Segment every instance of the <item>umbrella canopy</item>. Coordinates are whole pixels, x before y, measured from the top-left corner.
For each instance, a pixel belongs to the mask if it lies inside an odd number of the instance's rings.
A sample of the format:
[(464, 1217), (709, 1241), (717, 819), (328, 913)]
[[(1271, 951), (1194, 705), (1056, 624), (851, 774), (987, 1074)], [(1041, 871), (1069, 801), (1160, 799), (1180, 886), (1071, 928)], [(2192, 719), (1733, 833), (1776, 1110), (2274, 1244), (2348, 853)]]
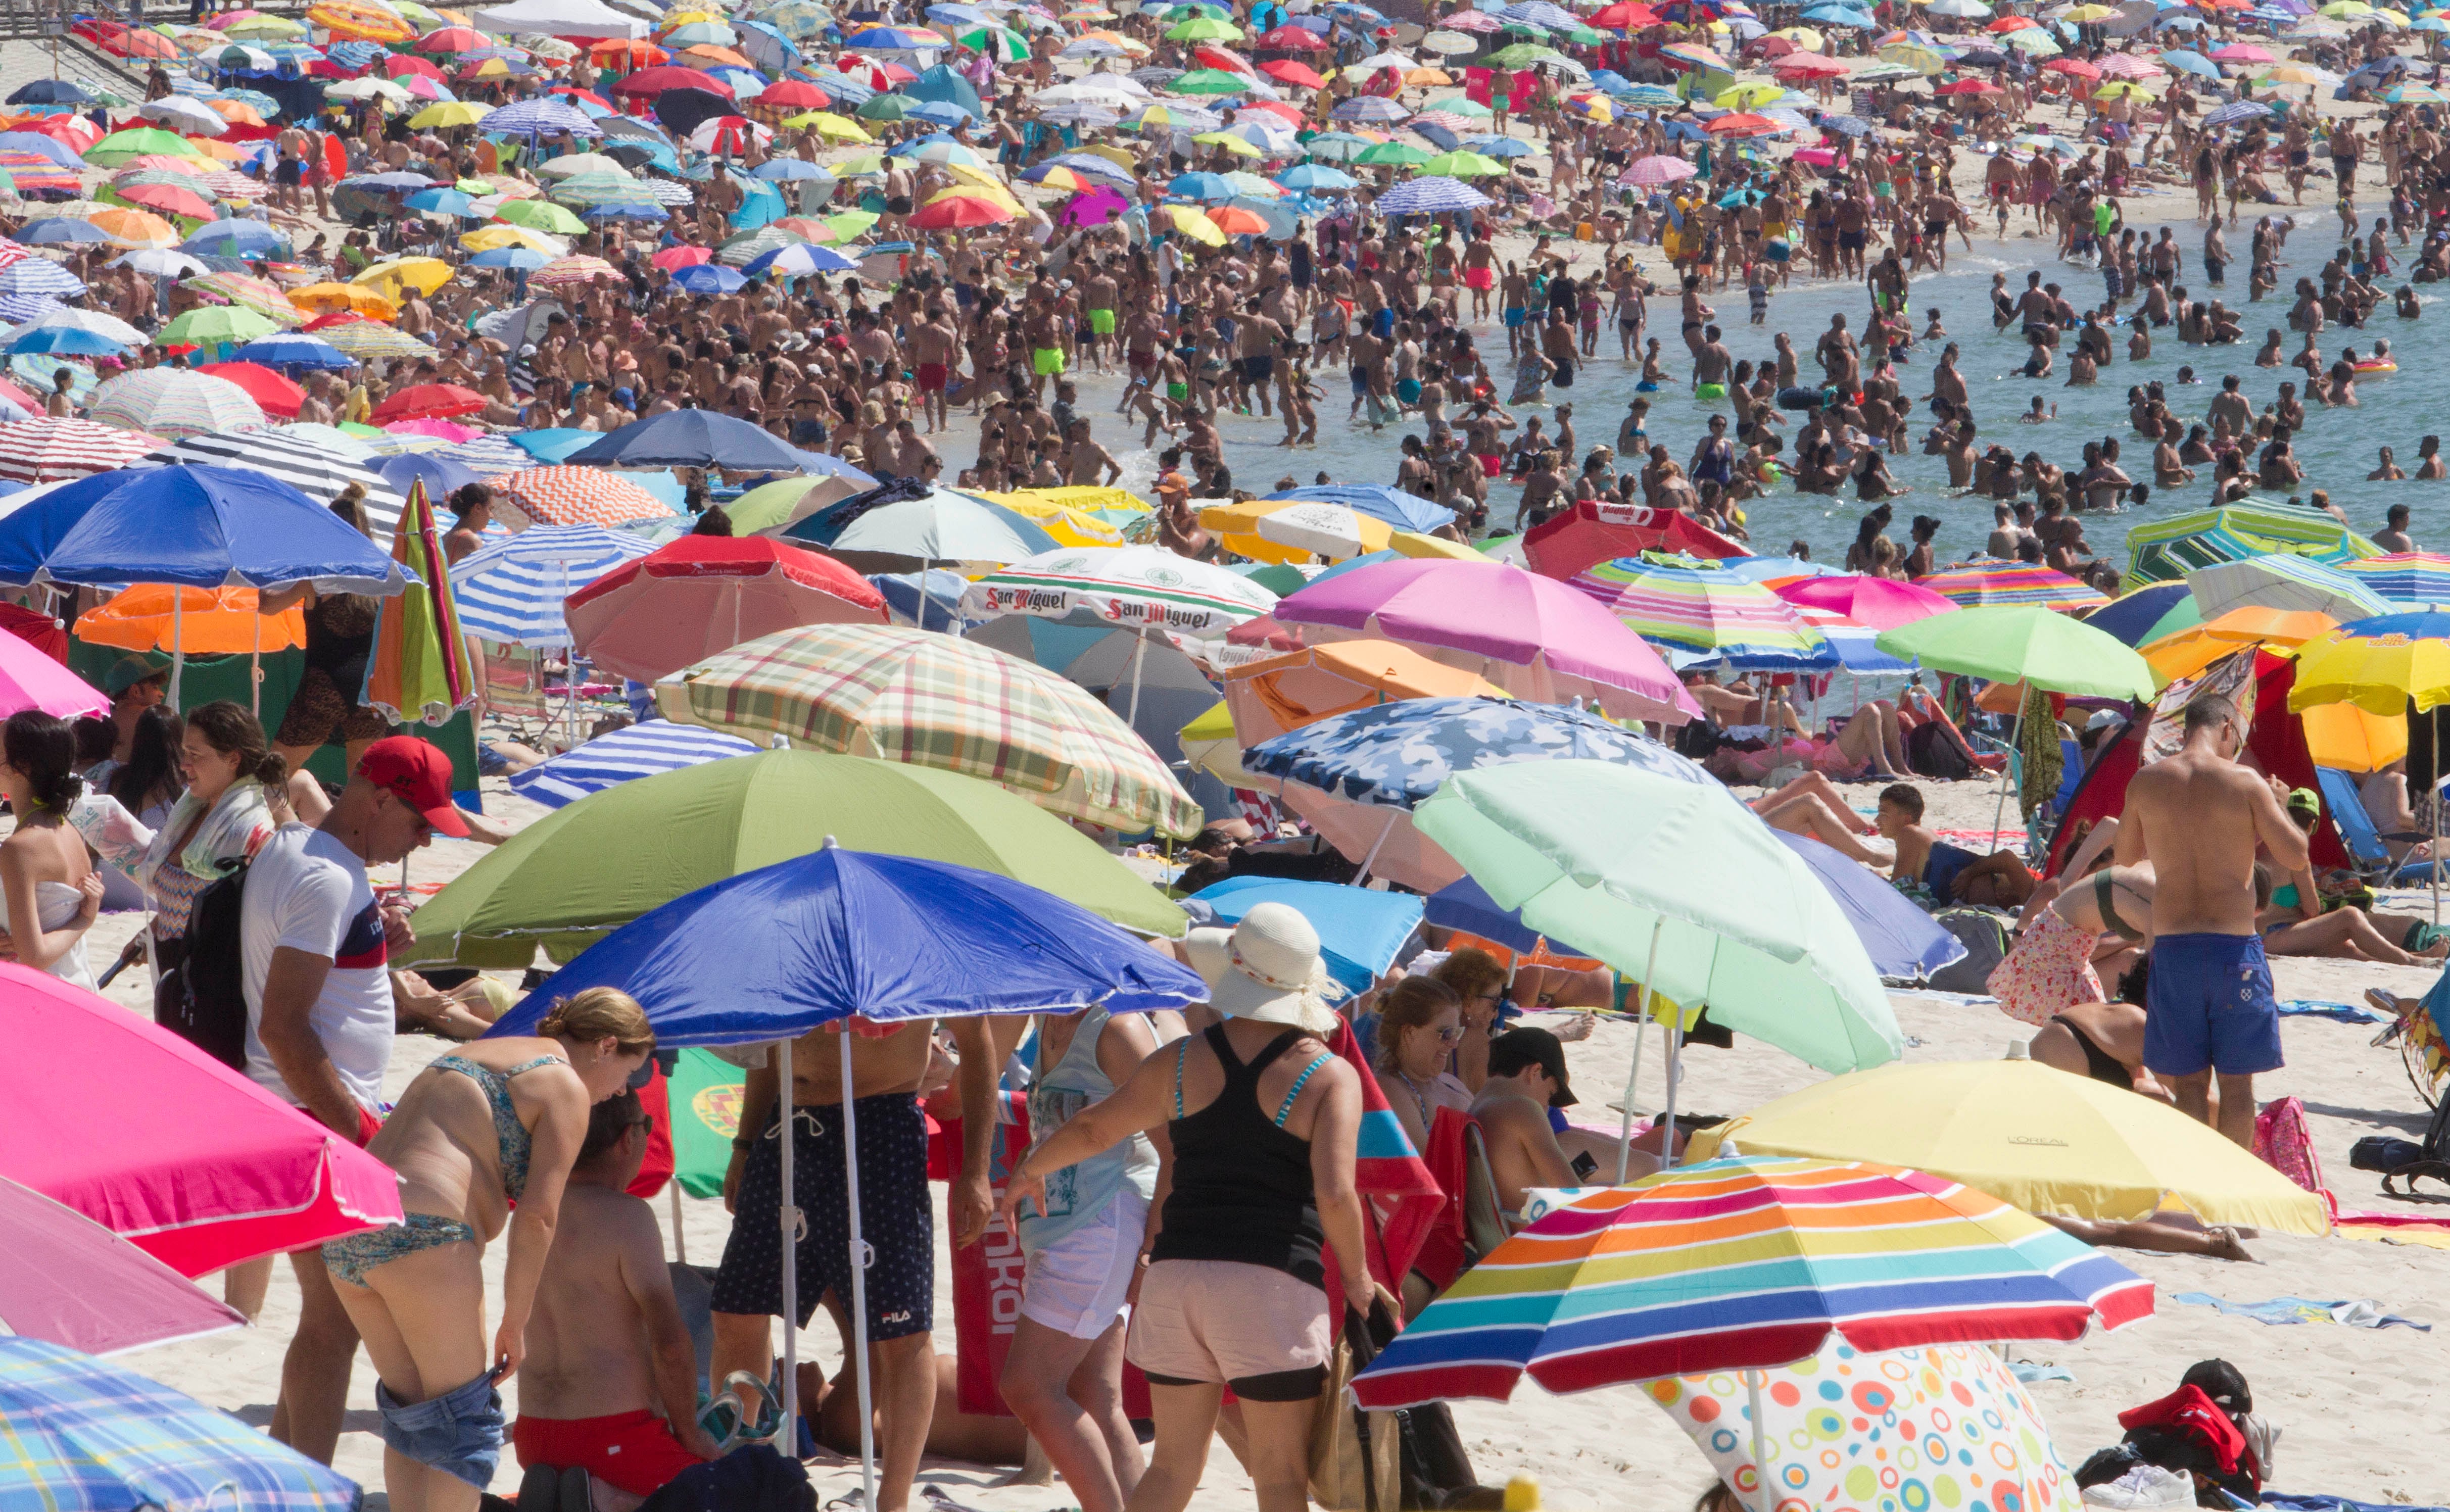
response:
[[(2189, 587), (2182, 582), (2151, 585), (2129, 591), (2086, 616), (2085, 623), (2102, 630), (2128, 646), (2140, 646), (2199, 619)], [(2179, 623), (2164, 624), (2175, 616)]]
[(1354, 568), (1281, 599), (1273, 614), (1280, 624), (1316, 628), (1313, 639), (1380, 638), (1403, 643), (1441, 662), (1476, 672), (1519, 697), (1542, 703), (1592, 698), (1612, 717), (1682, 723), (1700, 712), (1655, 650), (1598, 604), (1565, 585), (1500, 564), (1418, 558)]
[(657, 700), (668, 717), (718, 728), (782, 733), (824, 749), (912, 762), (998, 781), (1052, 811), (1128, 833), (1155, 827), (1166, 834), (1191, 835), (1200, 827), (1202, 813), (1170, 772), (1111, 709), (1076, 686), (1014, 658), (941, 633), (882, 625), (837, 624), (804, 627), (753, 640), (657, 682)]
[(2172, 681), (2197, 674), (2217, 660), (2250, 647), (2296, 648), (2337, 627), (2332, 617), (2313, 611), (2243, 608), (2147, 643), (2138, 649), (2160, 680)]
[(45, 651), (14, 634), (0, 634), (0, 717), (31, 708), (64, 719), (107, 712), (108, 699)]
[(1395, 528), (1377, 518), (1342, 505), (1312, 501), (1283, 500), (1248, 500), (1202, 508), (1198, 518), (1202, 527), (1221, 536), (1227, 551), (1266, 562), (1296, 562), (1313, 554), (1338, 561), (1389, 549)]
[(510, 781), (513, 791), (545, 807), (557, 809), (625, 782), (717, 760), (758, 754), (763, 748), (746, 740), (665, 720), (652, 720), (600, 735), (541, 764), (512, 774)]
[(2409, 603), (2450, 603), (2450, 555), (2421, 552), (2386, 554), (2339, 563), (2343, 570), (2387, 599)]
[(2032, 605), (2060, 611), (2089, 609), (2108, 602), (2107, 596), (2073, 578), (2042, 566), (2001, 561), (1979, 561), (1920, 578), (1918, 586), (1964, 608)]
[(88, 418), (99, 423), (166, 438), (258, 429), (269, 423), (261, 406), (239, 385), (194, 371), (162, 367), (134, 372), (110, 379), (97, 388), (86, 408)]
[(34, 418), (0, 425), (0, 479), (29, 484), (77, 477), (124, 467), (164, 444), (162, 437), (78, 418)]
[(2380, 554), (2381, 548), (2325, 514), (2308, 510), (2250, 500), (2136, 525), (2129, 531), (2129, 566), (2124, 581), (2129, 589), (2148, 582), (2174, 580), (2217, 562), (2240, 561), (2278, 552), (2335, 565)]
[(450, 568), (450, 577), (466, 631), (506, 645), (558, 647), (572, 644), (563, 602), (578, 589), (652, 550), (651, 544), (633, 533), (586, 525), (536, 527), (485, 546)]
[(1196, 562), (1156, 546), (1124, 546), (1109, 548), (1070, 548), (1024, 559), (978, 580), (963, 595), (962, 611), (976, 618), (1016, 612), (1059, 619), (1083, 610), (1111, 624), (1126, 628), (1156, 628), (1167, 632), (1199, 638), (1217, 637), (1235, 626), (1270, 612), (1276, 596), (1231, 569)]
[(827, 624), (884, 624), (883, 597), (870, 584), (839, 561), (773, 538), (690, 535), (616, 567), (569, 595), (566, 606), (570, 633), (577, 649), (606, 670), (650, 682), (728, 649), (796, 627)]
[(1892, 1064), (1835, 1078), (1761, 1105), (1740, 1118), (1695, 1135), (1690, 1158), (1712, 1159), (1724, 1141), (1751, 1153), (1904, 1165), (1986, 1191), (2026, 1210), (2110, 1221), (2145, 1220), (2165, 1207), (2181, 1206), (2204, 1224), (2236, 1224), (2321, 1237), (2330, 1227), (2324, 1201), (2206, 1125), (2161, 1102), (2029, 1059)]
[(1279, 796), (1342, 853), (1371, 870), (1422, 891), (1434, 891), (1460, 880), (1466, 868), (1416, 829), (1411, 815), (1456, 774), (1514, 763), (1542, 763), (1571, 759), (1638, 766), (1674, 782), (1716, 784), (1701, 767), (1643, 736), (1576, 708), (1479, 698), (1413, 698), (1329, 715), (1245, 748), (1240, 766)]
[(2294, 555), (2276, 554), (2217, 564), (2187, 573), (2187, 584), (2202, 616), (2208, 619), (2239, 607), (2313, 611), (2345, 623), (2388, 614), (2395, 608), (2371, 585), (2340, 569)]
[[(102, 1355), (208, 1334), (243, 1326), (247, 1320), (126, 1239), (74, 1210), (14, 1182), (0, 1177), (0, 1223), (10, 1236), (10, 1266), (0, 1273), (0, 1335), (42, 1340), (88, 1354)], [(0, 1485), (7, 1484), (7, 1472), (0, 1469)]]
[(76, 618), (75, 632), (82, 641), (131, 650), (169, 652), (176, 649), (190, 654), (250, 654), (303, 647), (305, 639), (303, 608), (294, 606), (271, 616), (260, 613), (258, 590), (250, 588), (200, 589), (141, 584), (125, 590)]
[(1813, 869), (1851, 923), (1883, 979), (1915, 982), (1966, 957), (1966, 947), (1919, 906), (1875, 873), (1820, 841), (1780, 830), (1777, 836)]
[(1352, 1384), (1363, 1405), (1390, 1409), (1445, 1397), (1506, 1398), (1524, 1373), (1553, 1392), (1570, 1392), (1659, 1376), (1785, 1366), (1815, 1355), (1834, 1334), (1864, 1351), (2015, 1338), (2077, 1339), (2096, 1321), (2112, 1329), (2150, 1315), (2152, 1285), (2096, 1250), (1985, 1193), (1937, 1177), (1872, 1164), (1746, 1156), (1671, 1171), (1585, 1197), (1507, 1240), (1420, 1313)]
[(934, 488), (922, 496), (860, 508), (857, 496), (807, 517), (784, 532), (785, 538), (822, 547), (834, 554), (859, 554), (934, 564), (958, 564), (965, 571), (983, 572), (1056, 550), (1060, 543), (1042, 528), (1012, 510), (945, 489)]
[[(1364, 639), (1329, 644), (1245, 664), (1227, 671), (1223, 688), (1233, 731), (1246, 747), (1330, 716), (1394, 702), (1429, 698), (1504, 697), (1503, 690), (1471, 673), (1445, 666), (1396, 643)], [(1246, 773), (1227, 779), (1241, 786), (1254, 785)]]
[(2156, 690), (2151, 671), (2141, 656), (2104, 631), (2046, 609), (2029, 606), (1971, 609), (1916, 622), (1879, 634), (1876, 646), (1892, 656), (1917, 660), (1926, 668), (2005, 682), (2027, 681), (2057, 693), (2150, 701)]
[(1761, 586), (1727, 571), (1703, 564), (1625, 557), (1596, 565), (1574, 577), (1570, 585), (1592, 597), (1646, 640), (1691, 651), (1715, 653), (1751, 664), (1796, 668), (1834, 666), (1837, 656), (1822, 634), (1806, 624), (1795, 609)]
[[(0, 964), (0, 987), (14, 1033), (47, 1049), (44, 1057), (21, 1059), (0, 1106), (0, 1173), (120, 1232), (185, 1276), (197, 1277), (257, 1255), (301, 1248), (402, 1217), (397, 1179), (389, 1169), (194, 1045), (103, 998), (22, 965)], [(132, 1084), (151, 1089), (148, 1097), (131, 1100), (111, 1092)], [(91, 1110), (108, 1106), (114, 1116), (97, 1123)], [(81, 1131), (77, 1139), (61, 1139), (63, 1128)]]
[(637, 521), (670, 519), (674, 512), (660, 499), (616, 475), (597, 468), (562, 465), (529, 468), (488, 478), (486, 482), (530, 524), (615, 526)]
[(1204, 915), (1203, 923), (1222, 927), (1236, 925), (1251, 908), (1264, 902), (1283, 903), (1305, 915), (1320, 937), (1322, 957), (1332, 977), (1351, 993), (1364, 993), (1391, 967), (1423, 919), (1424, 901), (1416, 896), (1322, 882), (1253, 876), (1227, 878), (1186, 900), (1192, 913)]
[(352, 1512), (364, 1499), (358, 1484), (218, 1409), (122, 1367), (41, 1339), (0, 1336), (0, 1431), (11, 1447), (0, 1465), (0, 1504), (41, 1508), (204, 1507), (216, 1505), (278, 1512)]
[(572, 464), (603, 468), (720, 467), (738, 472), (773, 471), (804, 472), (807, 455), (749, 421), (714, 411), (680, 410), (618, 428), (562, 460)]
[(321, 439), (290, 431), (262, 430), (230, 435), (196, 436), (149, 451), (127, 464), (131, 469), (193, 465), (261, 472), (328, 507), (354, 484), (364, 490), (361, 507), (369, 532), (379, 547), (389, 547), (406, 503), (402, 491), (354, 455), (344, 455)]
[(2294, 712), (2324, 705), (2346, 703), (2379, 715), (2399, 715), (2411, 704), (2420, 714), (2450, 701), (2450, 611), (2427, 608), (2347, 622), (2304, 645), (2298, 652), (2296, 672), (2287, 702)]
[(1689, 783), (1631, 763), (1558, 759), (1458, 773), (1414, 813), (1414, 825), (1462, 864), (1500, 906), (1520, 910), (1526, 926), (1605, 962), (1681, 1005), (1707, 1005), (1714, 1020), (1769, 1042), (1823, 1070), (1850, 1070), (1896, 1058), (1903, 1043), (1876, 970), (1851, 924), (1810, 868), (1721, 785)]
[(659, 1044), (717, 1045), (797, 1036), (854, 1017), (885, 1024), (987, 1013), (1071, 1012), (1098, 1004), (1118, 1013), (1187, 1006), (1209, 996), (1199, 976), (1078, 904), (998, 873), (939, 862), (832, 846), (710, 884), (651, 912), (591, 947), (559, 972), (551, 990), (535, 992), (502, 1017), (492, 1036), (530, 1034), (554, 1003), (588, 985), (616, 986), (647, 1004)]
[(263, 474), (218, 467), (191, 466), (108, 473), (67, 483), (0, 518), (0, 581), (94, 584), (143, 582), (208, 588), (242, 585), (274, 589), (310, 580), (321, 592), (399, 593), (407, 580), (398, 566), (322, 504)]
[(1959, 606), (1946, 597), (1917, 584), (1856, 574), (1835, 574), (1782, 581), (1770, 588), (1780, 598), (1801, 608), (1834, 613), (1852, 623), (1885, 630), (1938, 614), (1953, 612)]
[[(415, 913), (418, 940), (404, 955), (408, 960), (514, 967), (529, 962), (539, 946), (554, 960), (568, 960), (605, 935), (686, 893), (819, 849), (829, 835), (860, 851), (926, 858), (1004, 875), (1060, 895), (1106, 920), (1153, 936), (1178, 937), (1187, 925), (1181, 909), (1066, 823), (989, 782), (904, 763), (790, 749), (706, 762), (613, 784), (540, 820), (487, 854)], [(643, 835), (659, 836), (657, 867), (605, 867), (602, 857), (635, 846)], [(640, 736), (664, 721), (618, 733)]]

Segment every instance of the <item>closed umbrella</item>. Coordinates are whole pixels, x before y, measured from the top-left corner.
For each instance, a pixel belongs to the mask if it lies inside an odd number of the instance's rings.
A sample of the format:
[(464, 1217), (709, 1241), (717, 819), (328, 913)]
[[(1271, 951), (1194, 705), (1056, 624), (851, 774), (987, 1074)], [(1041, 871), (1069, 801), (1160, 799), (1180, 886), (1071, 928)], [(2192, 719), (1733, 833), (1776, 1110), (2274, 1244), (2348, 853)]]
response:
[(402, 591), (382, 601), (374, 648), (366, 671), (363, 701), (395, 723), (442, 724), (477, 699), (477, 680), (453, 594), (438, 524), (422, 481), (413, 484), (391, 553), (407, 581)]
[(883, 597), (865, 579), (833, 558), (772, 538), (690, 535), (612, 569), (570, 594), (566, 606), (570, 634), (577, 651), (607, 670), (651, 682), (730, 648), (798, 626), (885, 623)]
[(1202, 813), (1168, 769), (1114, 712), (1082, 689), (1025, 662), (936, 632), (879, 625), (836, 624), (803, 627), (751, 641), (657, 682), (657, 700), (667, 716), (718, 728), (783, 733), (822, 749), (883, 756), (988, 778), (1058, 813), (1129, 833), (1153, 828), (1169, 835), (1195, 834)]

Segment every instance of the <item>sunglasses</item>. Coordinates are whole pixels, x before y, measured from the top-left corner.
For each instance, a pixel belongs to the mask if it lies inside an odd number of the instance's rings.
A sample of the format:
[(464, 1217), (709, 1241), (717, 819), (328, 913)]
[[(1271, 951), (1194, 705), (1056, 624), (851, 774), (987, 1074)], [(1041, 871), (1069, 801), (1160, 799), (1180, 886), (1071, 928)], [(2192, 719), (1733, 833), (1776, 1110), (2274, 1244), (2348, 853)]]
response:
[(1459, 1025), (1436, 1030), (1437, 1037), (1441, 1043), (1457, 1043), (1464, 1037), (1465, 1030)]

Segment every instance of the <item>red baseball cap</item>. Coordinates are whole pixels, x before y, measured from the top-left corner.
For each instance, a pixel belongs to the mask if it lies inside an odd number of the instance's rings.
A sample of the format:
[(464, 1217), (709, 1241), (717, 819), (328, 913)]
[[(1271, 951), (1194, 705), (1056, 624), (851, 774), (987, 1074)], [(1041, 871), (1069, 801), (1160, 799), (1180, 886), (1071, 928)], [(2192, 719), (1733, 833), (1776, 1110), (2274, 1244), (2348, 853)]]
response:
[(356, 774), (381, 788), (388, 789), (417, 809), (439, 834), (466, 839), (472, 831), (458, 814), (452, 796), (450, 760), (436, 746), (412, 737), (397, 736), (379, 740), (369, 746), (356, 767)]

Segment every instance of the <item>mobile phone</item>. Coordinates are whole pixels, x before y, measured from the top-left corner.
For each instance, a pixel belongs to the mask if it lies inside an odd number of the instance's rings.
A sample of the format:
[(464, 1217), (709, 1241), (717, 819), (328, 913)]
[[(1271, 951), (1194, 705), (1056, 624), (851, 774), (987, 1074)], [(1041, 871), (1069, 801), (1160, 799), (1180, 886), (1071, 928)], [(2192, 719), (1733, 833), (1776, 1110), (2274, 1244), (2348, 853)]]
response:
[(1571, 1162), (1571, 1169), (1578, 1177), (1587, 1180), (1594, 1174), (1598, 1168), (1598, 1161), (1589, 1152), (1585, 1151), (1577, 1154)]

